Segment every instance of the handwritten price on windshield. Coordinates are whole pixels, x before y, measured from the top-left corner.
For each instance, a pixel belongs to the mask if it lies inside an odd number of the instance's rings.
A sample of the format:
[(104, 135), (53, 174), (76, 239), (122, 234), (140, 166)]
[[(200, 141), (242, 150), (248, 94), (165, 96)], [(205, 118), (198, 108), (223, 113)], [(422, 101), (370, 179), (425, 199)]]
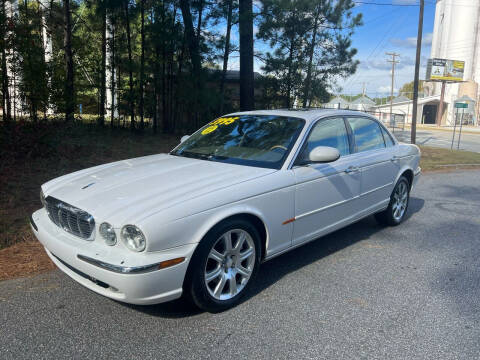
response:
[(237, 117), (222, 117), (215, 120), (208, 124), (210, 125), (204, 129), (201, 133), (203, 135), (209, 134), (217, 129), (219, 125), (228, 125), (239, 119), (238, 115)]

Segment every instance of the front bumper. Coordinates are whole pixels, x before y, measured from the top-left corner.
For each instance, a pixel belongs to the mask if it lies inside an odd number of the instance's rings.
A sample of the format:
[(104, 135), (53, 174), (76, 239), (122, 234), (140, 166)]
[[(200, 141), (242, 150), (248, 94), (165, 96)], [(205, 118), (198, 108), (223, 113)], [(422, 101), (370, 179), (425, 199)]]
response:
[[(115, 246), (109, 247), (99, 242), (102, 240), (87, 241), (76, 237), (64, 231), (51, 222), (44, 209), (40, 209), (31, 215), (32, 229), (35, 235), (45, 248), (48, 255), (59, 269), (81, 284), (97, 293), (122, 302), (144, 305), (153, 304), (169, 301), (180, 297), (182, 293), (182, 287), (189, 261), (197, 244), (189, 244), (157, 252), (135, 253)], [(183, 262), (160, 270), (155, 269), (152, 265), (180, 257), (186, 258)], [(98, 266), (104, 264), (114, 266), (111, 268)], [(125, 269), (125, 271), (112, 271), (112, 269)]]

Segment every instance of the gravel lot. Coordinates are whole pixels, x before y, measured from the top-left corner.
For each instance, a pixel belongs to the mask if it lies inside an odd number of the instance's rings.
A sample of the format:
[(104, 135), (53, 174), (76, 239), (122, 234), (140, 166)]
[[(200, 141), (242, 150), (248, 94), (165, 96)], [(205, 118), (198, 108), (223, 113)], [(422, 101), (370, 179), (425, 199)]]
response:
[(477, 359), (480, 353), (480, 171), (425, 174), (412, 194), (408, 218), (400, 227), (382, 228), (369, 218), (275, 259), (263, 265), (253, 290), (242, 304), (236, 308), (220, 314), (203, 313), (190, 310), (180, 301), (156, 306), (142, 307), (120, 304), (95, 294), (56, 271), (30, 278), (0, 282), (0, 354), (1, 359), (36, 358), (114, 358), (118, 359), (221, 358), (288, 359), (292, 358), (367, 359)]

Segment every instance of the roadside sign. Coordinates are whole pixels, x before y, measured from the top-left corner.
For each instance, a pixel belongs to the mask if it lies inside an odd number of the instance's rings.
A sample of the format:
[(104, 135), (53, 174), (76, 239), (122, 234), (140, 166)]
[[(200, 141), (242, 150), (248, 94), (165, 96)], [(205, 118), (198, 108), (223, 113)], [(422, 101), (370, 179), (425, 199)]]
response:
[(455, 103), (455, 108), (468, 108), (468, 104), (466, 103)]
[(465, 63), (464, 61), (441, 59), (436, 58), (428, 60), (427, 68), (426, 81), (449, 81), (458, 82), (463, 81), (464, 69)]

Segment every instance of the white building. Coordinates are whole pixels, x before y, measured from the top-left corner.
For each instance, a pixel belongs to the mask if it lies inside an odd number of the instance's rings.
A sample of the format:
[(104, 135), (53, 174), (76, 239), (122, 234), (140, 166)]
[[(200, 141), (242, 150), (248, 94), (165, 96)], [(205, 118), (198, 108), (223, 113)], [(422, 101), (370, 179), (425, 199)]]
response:
[[(437, 0), (435, 16), (433, 37), (430, 58), (438, 58), (465, 61), (464, 83), (447, 83), (445, 89), (445, 107), (440, 125), (451, 125), (454, 119), (455, 109), (453, 105), (457, 99), (465, 95), (476, 101), (476, 112), (475, 116), (478, 120), (478, 115), (480, 100), (479, 88), (480, 76), (480, 0)], [(437, 82), (424, 83), (425, 95), (441, 95), (441, 83)]]
[(325, 103), (325, 107), (330, 108), (341, 109), (345, 109), (349, 107), (350, 103), (341, 97), (340, 96), (336, 96), (326, 104)]
[(351, 103), (349, 108), (353, 110), (368, 111), (372, 110), (375, 105), (375, 102), (374, 102), (370, 99), (364, 95), (363, 95), (352, 102)]

